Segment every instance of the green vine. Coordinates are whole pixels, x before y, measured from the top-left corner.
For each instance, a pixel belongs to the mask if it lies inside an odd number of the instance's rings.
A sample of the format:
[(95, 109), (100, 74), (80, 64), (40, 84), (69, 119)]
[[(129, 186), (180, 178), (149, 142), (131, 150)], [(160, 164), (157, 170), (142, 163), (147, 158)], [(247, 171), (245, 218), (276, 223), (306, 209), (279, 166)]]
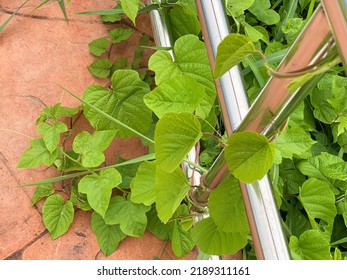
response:
[[(226, 8), (234, 34), (227, 37), (219, 46), (214, 73), (211, 71), (193, 0), (167, 1), (161, 5), (157, 3), (146, 6), (135, 0), (123, 0), (113, 9), (88, 12), (83, 14), (100, 14), (105, 20), (120, 21), (125, 13), (135, 25), (137, 14), (156, 9), (166, 9), (174, 36), (174, 62), (167, 49), (157, 49), (148, 62), (148, 66), (143, 64), (143, 46), (153, 48), (149, 35), (143, 35), (139, 40), (132, 63), (125, 58), (111, 59), (111, 52), (116, 51), (118, 43), (128, 40), (134, 33), (135, 27), (117, 28), (109, 32), (107, 37), (93, 40), (89, 45), (89, 51), (98, 58), (88, 67), (91, 73), (100, 78), (110, 79), (110, 86), (92, 85), (86, 89), (82, 98), (63, 88), (82, 103), (79, 108), (64, 108), (60, 103), (44, 109), (37, 121), (39, 138), (33, 139), (18, 163), (18, 168), (35, 168), (42, 164), (59, 169), (62, 175), (26, 185), (38, 185), (32, 201), (33, 205), (44, 198), (43, 220), (53, 239), (63, 235), (72, 224), (76, 208), (92, 212), (91, 225), (103, 253), (109, 256), (126, 236), (140, 237), (146, 229), (159, 238), (171, 242), (176, 257), (183, 257), (197, 245), (203, 253), (216, 255), (233, 254), (242, 249), (245, 259), (255, 258), (253, 244), (238, 182), (251, 182), (261, 179), (266, 173), (270, 173), (277, 202), (293, 259), (345, 259), (347, 252), (346, 164), (347, 126), (347, 79), (338, 64), (339, 60), (334, 52), (319, 64), (295, 73), (278, 73), (273, 70), (283, 53), (292, 43), (311, 14), (316, 1), (225, 0)], [(248, 131), (226, 136), (220, 109), (217, 101), (214, 81), (236, 64), (242, 64), (245, 84), (250, 100), (254, 99), (271, 74), (281, 78), (297, 78), (291, 89), (295, 90), (317, 73), (326, 73), (307, 99), (292, 114), (287, 125), (273, 144), (264, 136)], [(194, 205), (189, 197), (191, 186), (180, 166), (184, 161), (195, 168), (195, 172), (206, 173), (223, 148), (231, 175), (209, 196), (206, 212), (210, 217), (194, 222), (199, 213), (190, 213)], [(149, 155), (107, 166), (104, 153), (115, 137), (128, 138), (139, 137), (144, 145), (148, 146)], [(95, 130), (91, 133), (83, 131), (74, 136), (63, 120), (76, 118), (82, 113)], [(65, 200), (54, 187), (54, 183), (74, 179), (68, 187), (70, 196)], [(199, 162), (190, 162), (186, 155), (198, 142), (200, 146)], [(67, 139), (72, 139), (72, 150), (67, 150), (62, 143)], [(263, 62), (255, 60), (260, 55)]]

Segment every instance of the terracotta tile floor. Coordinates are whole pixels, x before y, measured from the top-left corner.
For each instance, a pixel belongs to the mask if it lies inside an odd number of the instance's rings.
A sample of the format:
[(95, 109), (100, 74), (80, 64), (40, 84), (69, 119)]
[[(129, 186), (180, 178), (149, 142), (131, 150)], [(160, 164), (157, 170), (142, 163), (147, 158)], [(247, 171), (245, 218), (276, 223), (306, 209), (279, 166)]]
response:
[[(77, 16), (74, 12), (111, 8), (115, 1), (110, 0), (95, 0), (91, 1), (73, 0), (67, 8), (70, 20), (69, 25), (65, 22), (58, 5), (54, 5), (32, 12), (33, 7), (42, 1), (30, 0), (27, 5), (8, 25), (0, 35), (0, 130), (0, 259), (106, 259), (101, 253), (90, 227), (90, 213), (80, 211), (76, 214), (74, 222), (66, 235), (52, 241), (43, 225), (41, 215), (41, 204), (36, 207), (31, 207), (31, 197), (34, 189), (29, 187), (22, 188), (16, 187), (21, 184), (35, 181), (55, 175), (54, 170), (47, 169), (23, 170), (16, 169), (16, 165), (23, 151), (28, 148), (30, 139), (26, 136), (34, 137), (36, 132), (35, 121), (43, 107), (42, 103), (52, 105), (62, 100), (63, 106), (73, 106), (80, 103), (63, 92), (56, 84), (60, 85), (81, 96), (85, 88), (95, 82), (106, 85), (106, 81), (93, 78), (86, 67), (94, 60), (88, 51), (88, 43), (92, 40), (106, 35), (108, 31), (116, 26), (101, 24), (98, 16)], [(116, 252), (107, 259), (151, 259), (159, 255), (164, 245), (163, 241), (159, 240), (147, 232), (143, 238), (128, 238), (123, 241)], [(131, 158), (144, 154), (146, 149), (137, 139), (117, 141), (109, 151), (115, 157)], [(4, 22), (10, 13), (19, 6), (24, 0), (0, 0), (0, 23)], [(132, 48), (139, 37), (137, 33), (129, 44), (119, 44), (116, 54), (132, 56)], [(137, 22), (137, 28), (143, 32), (151, 33), (149, 18), (144, 14)], [(174, 257), (169, 245), (166, 245), (162, 259), (170, 259)], [(185, 258), (192, 259), (196, 258), (196, 250)]]

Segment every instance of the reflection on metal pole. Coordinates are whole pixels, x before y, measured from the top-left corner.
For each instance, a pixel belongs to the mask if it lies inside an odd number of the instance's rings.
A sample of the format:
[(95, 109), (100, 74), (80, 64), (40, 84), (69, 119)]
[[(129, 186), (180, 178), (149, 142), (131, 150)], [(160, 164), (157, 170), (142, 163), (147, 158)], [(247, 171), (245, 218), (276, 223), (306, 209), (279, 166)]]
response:
[(322, 0), (322, 4), (328, 21), (330, 25), (337, 46), (344, 65), (345, 71), (347, 71), (347, 47), (346, 49), (347, 43), (347, 0), (337, 0), (333, 1), (329, 0)]
[[(287, 86), (292, 81), (276, 78), (271, 78), (247, 114), (244, 113), (246, 92), (239, 85), (239, 75), (235, 67), (220, 79), (220, 87), (217, 83), (225, 124), (231, 125), (226, 132), (252, 130), (263, 134), (271, 138), (293, 110), (308, 94), (308, 89), (317, 82), (317, 78), (313, 80), (294, 94), (288, 93)], [(286, 259), (290, 258), (285, 238), (281, 227), (277, 208), (274, 201), (269, 179), (267, 175), (261, 180), (248, 185), (241, 184), (241, 188), (258, 259)], [(299, 70), (317, 61), (327, 50), (331, 37), (330, 30), (322, 9), (318, 9), (313, 18), (299, 37), (281, 64), (278, 71), (283, 73)], [(209, 50), (211, 64), (213, 68), (216, 52), (216, 47), (224, 37), (228, 35), (227, 22), (221, 1), (205, 0), (196, 0), (200, 18), (203, 28), (203, 35)], [(204, 179), (206, 187), (212, 189), (216, 188), (228, 173), (223, 153), (222, 153)], [(223, 80), (229, 80), (233, 86), (222, 86), (229, 83)], [(235, 100), (223, 103), (230, 98)]]

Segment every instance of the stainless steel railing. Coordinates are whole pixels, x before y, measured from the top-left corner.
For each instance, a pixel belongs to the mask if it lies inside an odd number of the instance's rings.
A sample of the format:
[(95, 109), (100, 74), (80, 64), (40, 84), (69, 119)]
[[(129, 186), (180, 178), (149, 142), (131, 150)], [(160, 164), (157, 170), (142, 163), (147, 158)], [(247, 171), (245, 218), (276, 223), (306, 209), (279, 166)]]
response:
[[(238, 131), (252, 130), (262, 134), (272, 139), (292, 112), (303, 100), (320, 79), (319, 75), (308, 82), (294, 93), (289, 93), (287, 88), (291, 80), (278, 77), (271, 78), (250, 108), (238, 67), (234, 67), (216, 82), (216, 87), (226, 130), (228, 134)], [(336, 43), (343, 61), (347, 65), (347, 52), (345, 47), (347, 42), (347, 0), (334, 1), (328, 0), (322, 0), (323, 5), (319, 7), (303, 31), (290, 49), (280, 65), (277, 71), (283, 73), (291, 73), (302, 69), (317, 62), (326, 55), (332, 44)], [(276, 204), (273, 196), (271, 184), (268, 175), (262, 179), (250, 184), (240, 184), (247, 215), (258, 259), (290, 259), (286, 238), (283, 233)], [(218, 44), (230, 33), (222, 1), (210, 0), (196, 0), (202, 31), (212, 68), (213, 68)], [(229, 173), (222, 151), (208, 173), (201, 178), (204, 187), (211, 190), (207, 192), (200, 192), (200, 188), (196, 188), (195, 201), (207, 202), (210, 192), (217, 187)], [(165, 12), (154, 11), (152, 15), (153, 28), (157, 43), (161, 46), (172, 46), (169, 27), (165, 19)], [(200, 177), (195, 171), (197, 177), (194, 182), (199, 181)]]

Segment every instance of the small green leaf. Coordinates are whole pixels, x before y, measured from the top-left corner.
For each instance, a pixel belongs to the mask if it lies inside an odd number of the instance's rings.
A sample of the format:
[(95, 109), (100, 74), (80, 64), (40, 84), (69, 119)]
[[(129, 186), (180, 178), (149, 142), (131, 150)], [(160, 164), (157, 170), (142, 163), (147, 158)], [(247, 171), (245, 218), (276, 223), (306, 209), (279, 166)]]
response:
[(135, 21), (137, 16), (140, 2), (140, 0), (121, 0), (121, 5), (124, 12), (129, 18), (133, 23), (135, 25), (136, 25)]
[(50, 233), (53, 240), (67, 232), (73, 220), (74, 216), (74, 210), (72, 202), (68, 200), (65, 204), (64, 198), (60, 195), (56, 194), (47, 198), (44, 204), (42, 209), (43, 215), (43, 221), (46, 227)]
[(38, 139), (33, 139), (30, 143), (30, 148), (25, 151), (24, 152), (21, 157), (17, 166), (17, 168), (33, 168), (37, 167), (41, 164), (45, 164), (47, 166), (51, 166), (54, 162), (58, 156), (58, 150), (53, 151), (53, 153), (50, 153), (45, 144), (42, 138), (36, 138)]
[(258, 20), (268, 25), (272, 25), (277, 23), (280, 21), (280, 17), (278, 13), (270, 8), (271, 4), (269, 0), (255, 0), (254, 3), (248, 10), (257, 17)]
[(148, 206), (152, 205), (155, 201), (155, 184), (156, 164), (153, 162), (142, 162), (137, 171), (136, 175), (131, 182), (131, 201), (135, 203), (142, 203)]
[(215, 255), (234, 254), (238, 251), (243, 248), (247, 245), (247, 237), (248, 233), (232, 232), (222, 232), (210, 217), (204, 219), (197, 223), (195, 227), (192, 228), (192, 237), (199, 249), (205, 253), (211, 255)]
[(53, 153), (56, 149), (59, 143), (60, 139), (60, 133), (68, 131), (68, 128), (63, 122), (57, 121), (55, 123), (51, 124), (45, 122), (40, 125), (37, 132), (42, 135), (43, 135), (43, 140), (46, 146), (50, 153)]
[(156, 127), (154, 139), (155, 139), (155, 147), (157, 162), (159, 167), (168, 172), (173, 172), (183, 160), (194, 145), (202, 136), (200, 123), (191, 113), (167, 113), (158, 122)]
[(146, 214), (151, 208), (142, 204), (137, 204), (130, 201), (120, 196), (113, 196), (110, 202), (109, 207), (105, 215), (105, 222), (111, 225), (115, 224), (119, 224), (122, 231), (127, 235), (135, 237), (139, 237), (143, 235), (147, 225), (147, 218)]
[(169, 80), (166, 80), (144, 97), (145, 104), (161, 119), (166, 113), (173, 112), (178, 113), (183, 112), (187, 112), (192, 113), (196, 110), (203, 100), (205, 93), (205, 88), (193, 78), (189, 76), (181, 75), (176, 75), (175, 77)]
[(121, 69), (130, 69), (131, 67), (131, 66), (128, 62), (128, 58), (126, 57), (120, 57), (116, 59), (112, 65), (111, 70), (111, 72), (112, 76), (114, 72)]
[(210, 212), (210, 216), (221, 231), (228, 232), (245, 232), (249, 231), (248, 221), (245, 210), (239, 183), (234, 177), (230, 176), (231, 177), (226, 180), (217, 188), (211, 193), (208, 202), (208, 207)]
[(255, 0), (245, 0), (241, 1), (237, 0), (226, 0), (225, 3), (226, 3), (226, 7), (228, 14), (234, 17), (237, 17), (244, 14), (244, 11), (251, 7), (253, 4)]
[(186, 177), (181, 168), (178, 168), (171, 173), (168, 173), (157, 167), (155, 181), (156, 203), (156, 209), (158, 213), (158, 216), (165, 225), (173, 215), (187, 194), (190, 188), (189, 182), (188, 182)]
[(37, 187), (34, 193), (31, 201), (33, 206), (39, 201), (43, 198), (51, 195), (54, 193), (54, 189), (52, 184), (42, 184)]
[(119, 225), (107, 225), (101, 216), (95, 212), (93, 212), (91, 222), (91, 227), (97, 238), (98, 243), (102, 251), (105, 256), (111, 255), (117, 248), (119, 244), (126, 236), (120, 229)]
[(88, 45), (90, 53), (95, 54), (93, 55), (99, 56), (106, 52), (108, 48), (109, 48), (111, 43), (107, 39), (103, 38), (99, 38), (94, 40), (90, 43)]
[(231, 34), (226, 36), (219, 45), (217, 49), (216, 62), (214, 72), (214, 76), (217, 80), (219, 78), (234, 66), (238, 64), (245, 58), (255, 52), (255, 47), (251, 39), (245, 35), (237, 34)]
[(84, 211), (88, 211), (92, 209), (92, 208), (88, 202), (87, 195), (79, 192), (78, 189), (78, 185), (77, 183), (73, 183), (71, 188), (70, 199), (70, 200), (73, 204), (75, 206)]
[(73, 151), (81, 155), (81, 161), (83, 166), (88, 167), (97, 167), (105, 160), (105, 156), (103, 152), (111, 143), (115, 136), (115, 131), (104, 130), (106, 131), (97, 131), (90, 135), (87, 131), (83, 131), (76, 136), (73, 143)]
[(325, 229), (323, 233), (329, 241), (331, 235), (334, 219), (337, 213), (335, 202), (335, 198), (334, 194), (329, 185), (325, 182), (318, 180), (314, 178), (309, 178), (303, 185), (300, 189), (300, 193), (298, 197), (306, 211), (310, 220), (311, 224), (314, 229), (318, 229), (315, 219), (319, 219), (323, 220), (328, 224), (322, 227)]
[(106, 58), (101, 58), (103, 59), (99, 59), (93, 62), (88, 68), (93, 75), (99, 78), (107, 78), (110, 74), (110, 70), (112, 66), (112, 63)]
[(307, 260), (330, 260), (331, 258), (329, 241), (322, 235), (322, 233), (317, 230), (308, 230), (303, 233), (299, 238), (291, 235), (289, 245), (292, 255), (298, 256), (302, 259)]
[(91, 207), (100, 215), (104, 217), (109, 205), (110, 199), (111, 199), (112, 189), (119, 185), (122, 180), (121, 176), (117, 170), (112, 168), (113, 169), (105, 169), (100, 171), (99, 175), (97, 174), (88, 175), (82, 178), (78, 184), (78, 188), (79, 192), (87, 195), (88, 201)]
[(195, 244), (191, 236), (190, 231), (184, 231), (182, 227), (181, 223), (176, 221), (174, 224), (171, 241), (172, 247), (172, 249), (175, 255), (180, 258), (183, 257), (190, 252), (193, 248)]
[(230, 171), (235, 177), (243, 182), (249, 183), (261, 179), (268, 171), (272, 165), (274, 160), (275, 145), (269, 142), (265, 136), (249, 131), (232, 134), (227, 142), (227, 145), (225, 149), (225, 156)]
[(109, 32), (109, 37), (112, 38), (112, 43), (118, 43), (129, 39), (131, 35), (133, 35), (135, 31), (132, 29), (117, 28)]

